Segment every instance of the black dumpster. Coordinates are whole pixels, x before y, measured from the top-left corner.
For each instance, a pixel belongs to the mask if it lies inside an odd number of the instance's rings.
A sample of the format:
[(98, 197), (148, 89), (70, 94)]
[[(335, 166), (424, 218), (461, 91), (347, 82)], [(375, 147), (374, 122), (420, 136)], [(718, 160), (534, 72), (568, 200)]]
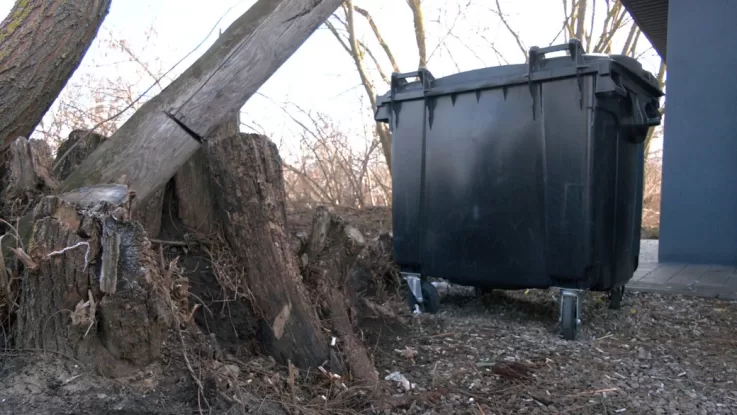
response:
[[(410, 284), (413, 302), (433, 312), (437, 295), (429, 284), (419, 280), (426, 276), (443, 278), (453, 283), (489, 289), (562, 288), (561, 308), (564, 337), (573, 338), (579, 318), (580, 290), (610, 291), (614, 308), (638, 264), (643, 185), (643, 146), (649, 127), (660, 124), (659, 99), (662, 95), (655, 77), (630, 57), (584, 53), (579, 41), (574, 39), (566, 45), (530, 49), (528, 64), (485, 68), (436, 79), (426, 70), (392, 76), (391, 91), (378, 98), (375, 119), (389, 124), (392, 134), (393, 224), (395, 259)], [(566, 56), (545, 56), (555, 51), (566, 51)]]

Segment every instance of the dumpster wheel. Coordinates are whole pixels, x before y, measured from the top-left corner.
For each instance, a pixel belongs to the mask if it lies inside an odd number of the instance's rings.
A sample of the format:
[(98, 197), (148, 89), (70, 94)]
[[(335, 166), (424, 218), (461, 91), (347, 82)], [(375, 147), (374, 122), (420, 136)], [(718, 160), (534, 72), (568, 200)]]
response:
[(575, 340), (579, 323), (578, 314), (578, 296), (574, 294), (570, 294), (564, 293), (561, 297), (561, 322), (560, 320), (562, 337), (566, 340)]
[(410, 289), (407, 290), (408, 296), (408, 302), (411, 310), (415, 312), (415, 306), (419, 306), (419, 311), (423, 313), (429, 313), (433, 314), (438, 312), (440, 305), (440, 301), (439, 294), (436, 287), (428, 281), (422, 280), (421, 283), (422, 296), (423, 300), (422, 303), (419, 303)]
[(613, 310), (619, 310), (621, 307), (621, 302), (623, 298), (625, 290), (625, 286), (620, 286), (622, 287), (615, 288), (609, 291), (609, 308)]

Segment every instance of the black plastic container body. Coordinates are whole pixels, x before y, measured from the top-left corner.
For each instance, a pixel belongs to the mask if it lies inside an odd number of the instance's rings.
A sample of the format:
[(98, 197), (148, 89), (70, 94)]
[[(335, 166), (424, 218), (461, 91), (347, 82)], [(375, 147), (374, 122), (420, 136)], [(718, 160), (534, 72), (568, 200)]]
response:
[[(649, 127), (660, 123), (658, 82), (633, 59), (607, 55), (583, 55), (572, 41), (569, 56), (546, 59), (531, 54), (530, 64), (495, 67), (462, 73), (435, 80), (426, 70), (413, 74), (394, 74), (391, 91), (378, 99), (376, 120), (388, 122), (392, 132), (393, 222), (395, 259), (402, 271), (443, 278), (458, 284), (489, 288), (512, 289), (555, 287), (600, 290), (607, 290), (624, 285), (632, 276), (638, 264), (643, 188), (643, 143)], [(405, 75), (420, 75), (417, 82), (404, 82)]]

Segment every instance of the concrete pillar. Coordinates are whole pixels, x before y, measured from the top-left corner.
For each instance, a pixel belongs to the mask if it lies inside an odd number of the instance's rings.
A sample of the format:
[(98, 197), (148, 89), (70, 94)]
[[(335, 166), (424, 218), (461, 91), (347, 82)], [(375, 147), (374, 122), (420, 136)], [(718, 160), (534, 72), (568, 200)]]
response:
[(666, 106), (663, 163), (663, 180), (659, 253), (661, 262), (681, 262), (737, 266), (737, 46), (737, 0), (706, 0), (699, 2), (688, 0), (670, 0), (668, 22)]

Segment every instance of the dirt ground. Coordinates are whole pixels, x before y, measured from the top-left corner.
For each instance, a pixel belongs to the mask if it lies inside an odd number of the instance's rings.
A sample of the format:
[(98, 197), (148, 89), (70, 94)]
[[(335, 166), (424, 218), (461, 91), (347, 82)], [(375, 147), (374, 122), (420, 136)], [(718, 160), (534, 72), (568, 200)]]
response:
[(733, 334), (737, 304), (710, 300), (632, 293), (626, 296), (622, 310), (609, 310), (603, 296), (591, 293), (586, 300), (583, 326), (578, 342), (561, 341), (556, 331), (557, 305), (553, 291), (497, 292), (476, 299), (468, 289), (456, 289), (444, 298), (441, 312), (436, 315), (423, 315), (405, 332), (384, 332), (377, 353), (377, 367), (384, 372), (399, 371), (416, 386), (413, 398), (407, 400), (407, 413), (426, 414), (460, 413), (477, 414), (527, 413), (532, 414), (737, 414), (737, 340)]
[[(365, 319), (360, 326), (381, 380), (379, 387), (367, 388), (319, 370), (293, 372), (256, 353), (251, 340), (232, 334), (247, 323), (232, 317), (238, 310), (212, 306), (207, 324), (185, 325), (169, 332), (160, 362), (128, 378), (107, 379), (88, 370), (84, 361), (34, 350), (10, 350), (3, 334), (0, 355), (0, 414), (230, 414), (251, 413), (274, 414), (515, 414), (737, 414), (737, 337), (733, 334), (737, 318), (737, 302), (627, 293), (621, 310), (609, 310), (603, 294), (589, 293), (584, 305), (584, 321), (577, 342), (560, 340), (557, 330), (557, 297), (551, 290), (499, 291), (477, 298), (469, 288), (441, 285), (442, 302), (439, 314), (413, 316), (399, 294), (384, 305), (395, 312), (397, 320)], [(338, 212), (371, 238), (391, 228), (388, 209), (374, 209), (364, 212), (348, 210)], [(311, 211), (292, 211), (289, 216), (290, 232), (296, 235), (309, 227)], [(215, 305), (221, 292), (196, 291)], [(197, 275), (204, 286), (208, 284), (201, 269)]]

